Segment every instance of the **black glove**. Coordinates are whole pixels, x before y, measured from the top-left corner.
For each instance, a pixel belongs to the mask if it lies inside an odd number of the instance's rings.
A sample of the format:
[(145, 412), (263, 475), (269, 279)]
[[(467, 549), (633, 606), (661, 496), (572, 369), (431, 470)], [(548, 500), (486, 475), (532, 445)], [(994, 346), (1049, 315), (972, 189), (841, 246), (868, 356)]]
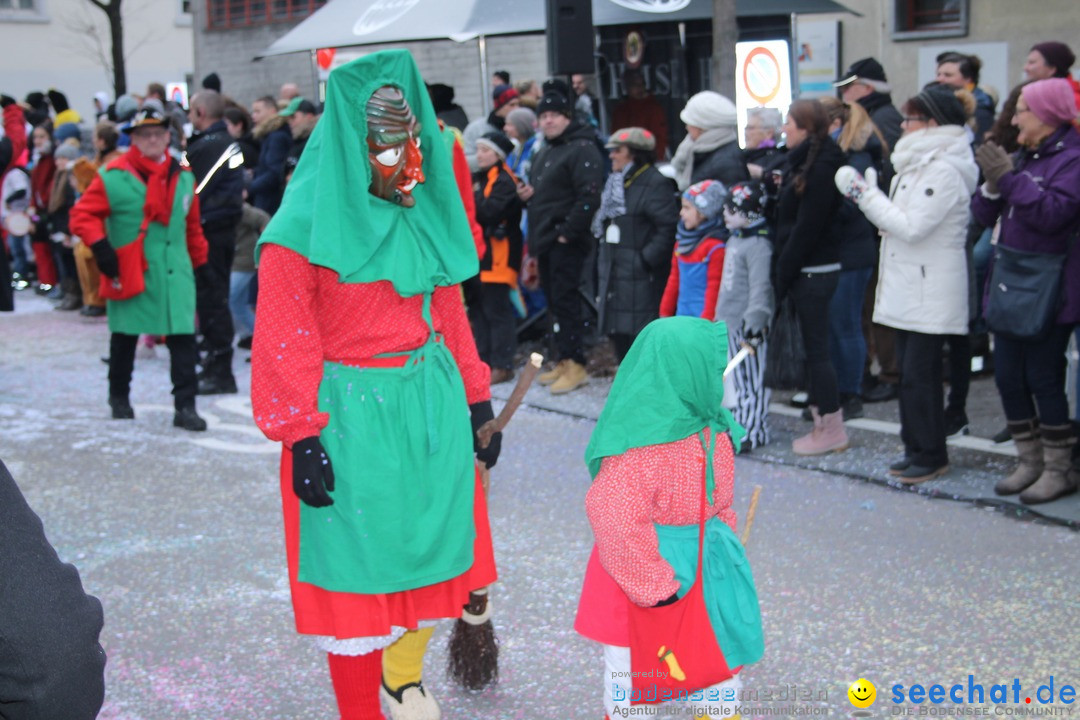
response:
[(210, 267), (208, 262), (194, 268), (194, 273), (197, 284), (201, 287), (208, 287), (212, 282), (213, 278)]
[(16, 102), (14, 98), (5, 94), (0, 94), (0, 108), (6, 108)]
[(656, 603), (653, 607), (660, 607), (672, 604), (679, 599), (677, 593), (673, 593), (672, 595), (667, 598)]
[(328, 493), (333, 491), (335, 483), (333, 470), (330, 461), (317, 436), (313, 436), (293, 443), (292, 455), (293, 491), (301, 501), (312, 507), (322, 507), (332, 505), (333, 500)]
[(93, 243), (90, 247), (100, 272), (104, 275), (110, 278), (117, 278), (119, 274), (119, 263), (117, 255), (114, 248), (109, 242), (107, 238), (103, 238), (97, 242)]
[(474, 449), (477, 459), (485, 464), (486, 468), (490, 469), (496, 464), (501, 448), (502, 432), (494, 433), (487, 448), (480, 448), (477, 432), (487, 421), (495, 419), (490, 401), (482, 401), (469, 406), (473, 433)]

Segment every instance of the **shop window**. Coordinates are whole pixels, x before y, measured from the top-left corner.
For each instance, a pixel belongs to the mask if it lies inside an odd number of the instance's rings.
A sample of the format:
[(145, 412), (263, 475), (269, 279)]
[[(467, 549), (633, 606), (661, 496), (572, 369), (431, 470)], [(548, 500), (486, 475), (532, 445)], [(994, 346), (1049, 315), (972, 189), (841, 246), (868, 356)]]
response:
[(895, 21), (893, 35), (893, 40), (914, 39), (924, 39), (930, 37), (946, 37), (967, 36), (968, 30), (969, 0), (895, 0)]
[(207, 28), (212, 29), (224, 29), (255, 26), (281, 22), (294, 22), (306, 18), (325, 4), (327, 0), (207, 0)]

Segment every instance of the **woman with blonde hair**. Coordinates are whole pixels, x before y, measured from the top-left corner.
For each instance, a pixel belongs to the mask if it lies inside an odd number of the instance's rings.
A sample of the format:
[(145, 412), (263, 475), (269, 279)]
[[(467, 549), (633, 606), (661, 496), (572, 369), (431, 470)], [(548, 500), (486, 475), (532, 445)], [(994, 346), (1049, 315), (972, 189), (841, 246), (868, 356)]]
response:
[[(840, 403), (845, 421), (863, 416), (860, 393), (867, 352), (867, 344), (862, 329), (862, 311), (867, 288), (877, 262), (878, 232), (852, 201), (845, 199), (835, 217), (832, 230), (838, 236), (841, 269), (838, 285), (829, 305), (829, 351), (836, 372)], [(830, 122), (829, 131), (843, 152), (847, 163), (864, 175), (870, 167), (880, 174), (890, 152), (885, 139), (863, 107), (857, 103), (847, 104), (835, 98), (820, 99)]]

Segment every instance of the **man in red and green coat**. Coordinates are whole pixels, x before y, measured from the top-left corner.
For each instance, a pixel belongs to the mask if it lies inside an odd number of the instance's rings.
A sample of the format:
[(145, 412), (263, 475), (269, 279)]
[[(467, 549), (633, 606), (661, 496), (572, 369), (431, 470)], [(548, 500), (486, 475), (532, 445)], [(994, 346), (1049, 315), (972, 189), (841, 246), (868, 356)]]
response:
[(102, 275), (103, 295), (116, 294), (127, 295), (141, 268), (145, 289), (124, 299), (107, 299), (107, 312), (110, 331), (109, 401), (114, 419), (135, 418), (128, 396), (139, 334), (165, 335), (170, 354), (175, 409), (174, 426), (193, 431), (206, 430), (206, 423), (196, 411), (195, 278), (207, 263), (207, 243), (202, 232), (193, 174), (168, 155), (169, 133), (167, 119), (154, 108), (141, 110), (123, 132), (131, 135), (131, 149), (105, 167), (70, 212), (70, 230), (90, 246)]

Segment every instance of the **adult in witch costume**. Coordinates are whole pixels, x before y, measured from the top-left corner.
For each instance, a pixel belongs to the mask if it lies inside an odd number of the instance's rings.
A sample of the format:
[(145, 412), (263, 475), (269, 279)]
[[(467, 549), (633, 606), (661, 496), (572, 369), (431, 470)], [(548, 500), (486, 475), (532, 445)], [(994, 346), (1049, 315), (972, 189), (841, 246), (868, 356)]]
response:
[[(101, 293), (106, 299), (110, 333), (109, 400), (113, 419), (131, 419), (135, 416), (128, 396), (139, 334), (164, 335), (169, 349), (175, 410), (174, 425), (192, 431), (206, 431), (207, 424), (196, 411), (195, 277), (205, 272), (208, 248), (202, 231), (193, 173), (168, 155), (169, 131), (166, 116), (152, 108), (143, 108), (123, 131), (131, 135), (132, 148), (112, 162), (96, 177), (70, 212), (69, 230), (90, 247), (102, 276)], [(135, 292), (140, 283), (146, 288)]]
[[(406, 50), (373, 53), (332, 71), (323, 114), (296, 169), (281, 206), (258, 242), (260, 293), (253, 349), (252, 402), (256, 423), (270, 439), (283, 442), (281, 480), (289, 577), (298, 632), (316, 636), (318, 646), (328, 653), (331, 676), (343, 720), (380, 720), (380, 694), (394, 718), (439, 719), (438, 705), (421, 682), (423, 657), (436, 620), (460, 617), (472, 591), (494, 582), (495, 572), (486, 507), (473, 456), (475, 429), (491, 417), (489, 369), (478, 356), (457, 284), (478, 273), (477, 253), (432, 105), (414, 61)], [(489, 467), (497, 460), (501, 437), (475, 456)]]
[[(725, 324), (685, 316), (655, 320), (640, 333), (622, 363), (585, 453), (594, 482), (586, 496), (586, 510), (596, 540), (587, 568), (574, 629), (582, 635), (602, 644), (604, 661), (604, 704), (608, 719), (627, 714), (631, 703), (645, 697), (653, 669), (648, 662), (679, 680), (679, 675), (711, 678), (706, 685), (678, 688), (689, 693), (701, 690), (699, 710), (708, 715), (729, 715), (739, 687), (738, 669), (761, 658), (764, 647), (756, 591), (743, 548), (735, 534), (736, 517), (733, 509), (734, 459), (743, 431), (723, 406), (723, 373), (729, 349)], [(715, 633), (716, 662), (708, 663), (704, 652), (706, 637), (692, 637), (689, 646), (678, 647), (680, 627), (656, 626), (655, 613), (637, 611), (695, 599), (688, 596), (698, 581), (704, 602), (696, 606)], [(665, 638), (673, 652), (658, 656), (655, 650), (639, 655), (633, 639), (650, 630)], [(699, 569), (699, 531), (704, 526), (703, 560)], [(684, 625), (701, 617), (684, 608)]]

